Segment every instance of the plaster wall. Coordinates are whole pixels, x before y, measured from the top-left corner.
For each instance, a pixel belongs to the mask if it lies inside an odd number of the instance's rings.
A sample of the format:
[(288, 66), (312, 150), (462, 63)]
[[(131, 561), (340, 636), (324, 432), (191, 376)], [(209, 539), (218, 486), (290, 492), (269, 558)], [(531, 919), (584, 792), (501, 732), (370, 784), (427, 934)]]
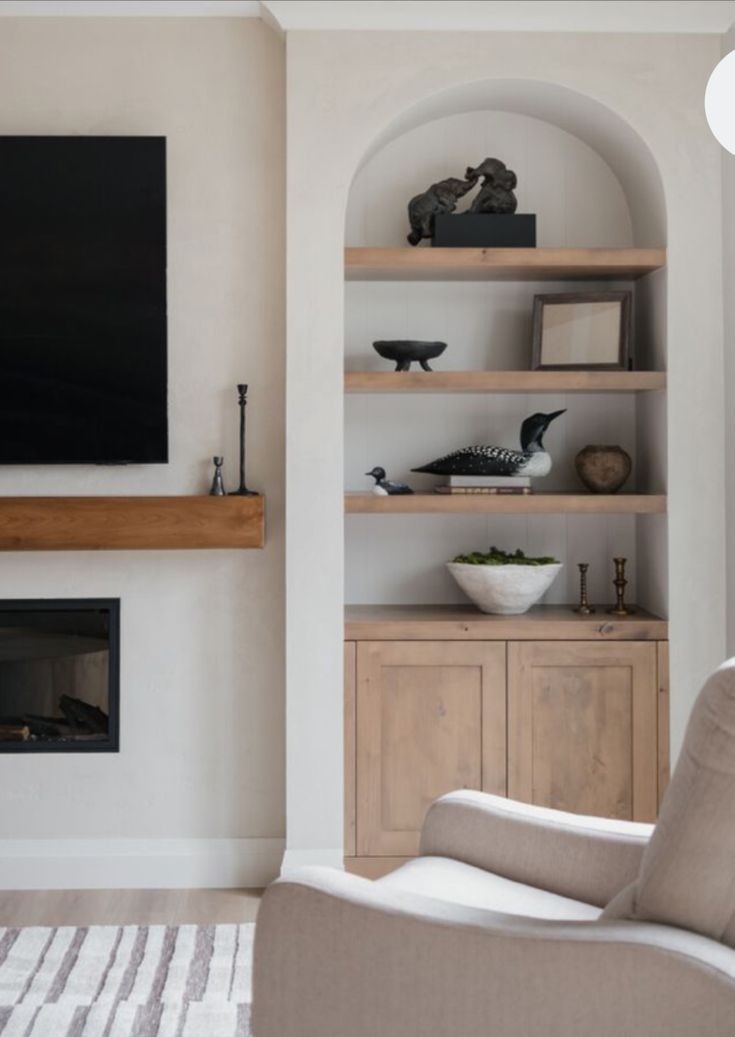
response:
[[(735, 456), (735, 408), (732, 403), (735, 390), (735, 296), (731, 288), (735, 275), (735, 156), (721, 148), (723, 203), (723, 291), (725, 334), (725, 412), (726, 428), (725, 451), (726, 456), (727, 536), (727, 655), (735, 655), (735, 470), (733, 463)], [(722, 38), (722, 56), (735, 49), (735, 26)]]
[(121, 752), (117, 755), (0, 755), (0, 886), (259, 885), (278, 871), (284, 830), (283, 603), (283, 451), (284, 41), (256, 19), (2, 19), (0, 23), (0, 134), (162, 134), (168, 139), (169, 386), (170, 464), (150, 467), (47, 467), (0, 470), (0, 494), (180, 494), (207, 492), (214, 453), (226, 455), (225, 476), (232, 487), (237, 475), (237, 381), (250, 383), (248, 481), (267, 498), (267, 544), (263, 551), (4, 553), (0, 570), (0, 597), (121, 597)]
[[(669, 564), (673, 751), (677, 751), (693, 699), (707, 671), (721, 661), (725, 646), (724, 469), (722, 451), (712, 447), (724, 440), (722, 387), (721, 160), (701, 108), (707, 76), (719, 56), (719, 38), (675, 35), (290, 33), (287, 42), (288, 190), (287, 301), (287, 866), (309, 860), (339, 861), (342, 818), (342, 638), (343, 572), (342, 460), (344, 307), (342, 248), (348, 189), (357, 169), (376, 140), (415, 106), (455, 88), (494, 80), (521, 82), (527, 91), (542, 96), (561, 88), (572, 93), (579, 123), (599, 108), (613, 113), (641, 140), (636, 152), (641, 170), (653, 163), (660, 173), (667, 217), (669, 267), (665, 323), (668, 329)], [(691, 206), (692, 184), (698, 184), (698, 206)], [(319, 493), (313, 492), (313, 472), (319, 471)], [(587, 118), (591, 134), (595, 132), (595, 119)]]

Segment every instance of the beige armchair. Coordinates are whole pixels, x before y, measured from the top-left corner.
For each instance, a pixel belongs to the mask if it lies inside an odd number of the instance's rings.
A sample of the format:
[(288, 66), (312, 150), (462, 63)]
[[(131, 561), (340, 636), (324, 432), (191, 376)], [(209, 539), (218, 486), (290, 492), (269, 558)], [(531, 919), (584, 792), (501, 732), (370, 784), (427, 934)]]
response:
[(581, 817), (464, 790), (441, 798), (427, 812), (419, 857), (376, 883), (330, 869), (309, 869), (273, 884), (265, 894), (255, 930), (253, 1037), (664, 1037), (733, 1037), (735, 1021), (735, 667), (729, 663), (709, 679), (693, 711), (680, 759), (656, 826)]

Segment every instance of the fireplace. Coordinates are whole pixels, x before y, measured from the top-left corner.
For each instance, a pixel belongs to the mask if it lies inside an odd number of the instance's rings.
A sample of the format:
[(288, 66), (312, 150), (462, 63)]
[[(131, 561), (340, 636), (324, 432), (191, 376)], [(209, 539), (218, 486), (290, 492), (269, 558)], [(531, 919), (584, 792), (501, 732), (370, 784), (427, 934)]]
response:
[(119, 747), (119, 599), (18, 600), (0, 600), (0, 752), (117, 752)]

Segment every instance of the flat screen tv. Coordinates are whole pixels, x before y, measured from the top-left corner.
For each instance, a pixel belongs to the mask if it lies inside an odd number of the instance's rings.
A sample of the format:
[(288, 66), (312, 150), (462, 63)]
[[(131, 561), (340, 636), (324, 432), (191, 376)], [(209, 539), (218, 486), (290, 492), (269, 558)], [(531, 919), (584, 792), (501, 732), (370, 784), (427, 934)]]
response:
[(0, 464), (162, 463), (167, 461), (166, 162), (165, 137), (2, 136), (0, 140)]

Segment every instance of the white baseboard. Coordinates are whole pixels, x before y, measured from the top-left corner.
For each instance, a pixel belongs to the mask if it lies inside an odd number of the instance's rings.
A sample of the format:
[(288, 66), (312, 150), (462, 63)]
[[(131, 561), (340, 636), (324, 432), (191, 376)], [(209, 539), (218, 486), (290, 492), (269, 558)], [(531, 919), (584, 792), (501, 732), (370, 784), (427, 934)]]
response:
[(273, 838), (244, 838), (240, 839), (0, 839), (0, 889), (150, 889), (173, 888), (252, 888), (265, 886), (279, 875), (285, 840)]
[(281, 877), (286, 877), (296, 869), (307, 866), (325, 866), (343, 870), (344, 864), (344, 850), (326, 848), (306, 850), (302, 849), (286, 848), (281, 866)]

